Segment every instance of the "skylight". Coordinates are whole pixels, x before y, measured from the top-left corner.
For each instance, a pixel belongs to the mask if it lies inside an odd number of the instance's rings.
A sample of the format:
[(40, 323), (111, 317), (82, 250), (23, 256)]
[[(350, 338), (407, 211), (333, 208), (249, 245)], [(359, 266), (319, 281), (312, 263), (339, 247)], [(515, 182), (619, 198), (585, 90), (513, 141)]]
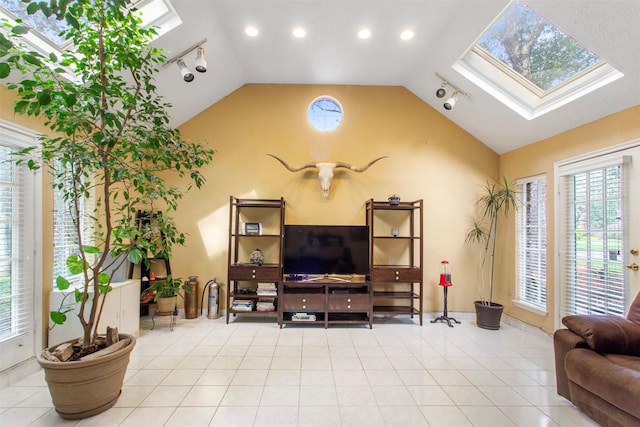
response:
[(514, 0), (507, 7), (458, 61), (452, 67), (509, 107), (527, 119), (533, 119), (576, 99), (621, 77), (621, 73), (553, 24), (539, 15), (522, 1)]
[[(0, 19), (4, 18), (11, 22), (17, 18), (21, 19), (33, 29), (22, 38), (29, 46), (43, 53), (48, 54), (52, 52), (58, 55), (64, 50), (70, 47), (70, 43), (58, 35), (68, 27), (64, 20), (59, 21), (52, 17), (48, 19), (41, 13), (29, 15), (26, 10), (27, 4), (19, 0), (0, 0)], [(143, 25), (147, 27), (156, 27), (157, 37), (179, 26), (182, 22), (169, 0), (139, 0), (131, 2), (139, 11), (142, 17)]]

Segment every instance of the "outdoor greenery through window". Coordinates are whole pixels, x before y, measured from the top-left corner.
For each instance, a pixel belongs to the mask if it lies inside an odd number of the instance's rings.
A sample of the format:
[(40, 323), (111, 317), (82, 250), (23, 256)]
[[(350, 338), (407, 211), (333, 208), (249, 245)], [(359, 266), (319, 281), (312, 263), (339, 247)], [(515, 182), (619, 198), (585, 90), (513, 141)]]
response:
[(546, 91), (554, 88), (601, 61), (599, 57), (581, 45), (571, 37), (531, 9), (521, 1), (516, 1), (513, 5), (482, 37), (476, 45), (481, 48), (508, 67), (542, 90)]
[(517, 239), (517, 301), (546, 311), (546, 282), (547, 268), (546, 261), (547, 247), (546, 236), (547, 232), (546, 225), (546, 179), (543, 175), (537, 177), (522, 179), (517, 182), (517, 191), (520, 198), (520, 208), (516, 219)]

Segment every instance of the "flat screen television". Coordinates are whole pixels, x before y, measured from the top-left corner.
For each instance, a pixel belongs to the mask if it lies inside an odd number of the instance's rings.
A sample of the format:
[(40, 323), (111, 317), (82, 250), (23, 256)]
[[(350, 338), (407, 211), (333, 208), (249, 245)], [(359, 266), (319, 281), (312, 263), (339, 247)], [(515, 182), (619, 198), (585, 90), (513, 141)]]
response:
[(283, 256), (283, 264), (284, 273), (288, 275), (369, 275), (369, 226), (323, 225), (285, 225)]

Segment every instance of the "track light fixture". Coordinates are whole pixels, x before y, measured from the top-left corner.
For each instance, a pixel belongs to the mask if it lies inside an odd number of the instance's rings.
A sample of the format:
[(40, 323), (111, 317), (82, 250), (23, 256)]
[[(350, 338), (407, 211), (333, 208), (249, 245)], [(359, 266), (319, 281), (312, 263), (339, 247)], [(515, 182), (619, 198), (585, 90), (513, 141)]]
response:
[(186, 66), (186, 65), (182, 59), (178, 59), (177, 62), (178, 67), (179, 65), (180, 71), (180, 72), (185, 82), (190, 82), (194, 80), (194, 75)]
[(454, 91), (451, 97), (450, 97), (444, 102), (443, 106), (446, 110), (450, 110), (454, 107), (458, 100), (459, 96), (463, 96), (468, 99), (472, 98), (470, 94), (461, 90), (456, 86), (451, 83), (445, 79), (437, 73), (435, 73), (437, 77), (441, 80), (441, 88), (437, 89), (435, 93), (436, 97), (440, 98), (444, 98), (446, 95), (446, 88), (447, 86), (453, 89)]
[(198, 47), (197, 50), (195, 66), (196, 71), (203, 73), (207, 71), (207, 63), (204, 56), (204, 50), (202, 47)]
[(451, 110), (455, 105), (457, 101), (458, 91), (456, 90), (452, 96), (448, 99), (445, 101), (444, 105), (443, 105), (446, 110)]
[(186, 65), (183, 58), (188, 54), (197, 49), (196, 55), (195, 68), (199, 73), (203, 73), (207, 71), (207, 63), (204, 54), (203, 44), (207, 42), (206, 38), (178, 54), (165, 62), (164, 66), (167, 67), (175, 63), (178, 65), (181, 75), (185, 82), (192, 82), (196, 78)]

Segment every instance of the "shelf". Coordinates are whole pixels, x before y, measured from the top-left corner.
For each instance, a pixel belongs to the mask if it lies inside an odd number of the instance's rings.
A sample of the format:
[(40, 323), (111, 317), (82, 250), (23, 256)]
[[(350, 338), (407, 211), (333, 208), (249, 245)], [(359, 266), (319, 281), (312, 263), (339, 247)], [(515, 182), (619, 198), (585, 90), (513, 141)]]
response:
[(280, 208), (282, 203), (282, 199), (246, 199), (234, 198), (233, 204), (238, 207), (253, 208)]
[(420, 298), (420, 295), (414, 292), (407, 292), (391, 291), (387, 292), (383, 291), (373, 291), (373, 297), (383, 299), (383, 298), (392, 299), (415, 299)]
[[(284, 199), (243, 199), (230, 196), (229, 217), (228, 278), (226, 301), (227, 311), (227, 324), (231, 315), (279, 317), (279, 294), (258, 295), (254, 286), (246, 286), (246, 282), (255, 282), (274, 283), (277, 287), (282, 280), (282, 250), (284, 227), (285, 203)], [(232, 309), (234, 301), (243, 299), (255, 302), (262, 300), (272, 301), (276, 309), (272, 311), (258, 311), (255, 307), (250, 311)], [(259, 265), (247, 262), (247, 247), (254, 244), (263, 248), (266, 259), (271, 262)], [(243, 232), (243, 224), (248, 222), (257, 222), (262, 224), (262, 234), (247, 234)], [(249, 289), (251, 293), (244, 293), (239, 290)], [(268, 246), (266, 251), (262, 245)]]
[(377, 236), (377, 235), (372, 237), (377, 240), (379, 239), (386, 240), (395, 240), (399, 241), (406, 240), (418, 240), (421, 238), (417, 236), (395, 236), (389, 235)]
[(237, 310), (230, 309), (229, 312), (233, 314), (252, 315), (258, 315), (263, 316), (276, 317), (277, 315), (277, 310), (271, 311), (261, 311), (253, 310), (249, 311)]
[[(392, 316), (397, 315), (419, 315), (419, 325), (423, 325), (423, 242), (423, 200), (401, 202), (397, 205), (391, 205), (386, 201), (375, 201), (371, 199), (366, 202), (366, 220), (370, 230), (370, 278), (372, 285), (372, 313)], [(390, 235), (391, 230), (399, 230), (399, 236)]]
[(390, 315), (404, 314), (419, 315), (420, 313), (418, 310), (410, 306), (375, 306), (374, 304), (373, 311), (374, 315), (377, 314), (392, 314)]
[(406, 210), (404, 211), (409, 211), (421, 208), (421, 200), (410, 202), (401, 202), (397, 205), (391, 205), (387, 202), (377, 201), (372, 201), (372, 208), (376, 210), (389, 210), (393, 211), (396, 210), (401, 211)]

